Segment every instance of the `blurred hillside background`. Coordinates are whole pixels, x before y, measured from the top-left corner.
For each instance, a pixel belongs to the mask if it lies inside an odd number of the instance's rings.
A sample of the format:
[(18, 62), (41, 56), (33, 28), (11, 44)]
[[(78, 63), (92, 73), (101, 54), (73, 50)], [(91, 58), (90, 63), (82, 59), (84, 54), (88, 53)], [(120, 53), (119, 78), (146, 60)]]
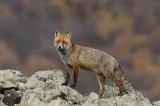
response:
[[(145, 97), (148, 97), (151, 101), (160, 99), (160, 0), (0, 0), (0, 69), (15, 69), (20, 70), (27, 76), (29, 76), (35, 72), (42, 70), (63, 69), (66, 74), (66, 68), (61, 61), (53, 45), (54, 32), (57, 28), (61, 33), (65, 33), (71, 30), (72, 32), (72, 41), (77, 44), (84, 45), (102, 50), (107, 52), (114, 56), (119, 62), (123, 68), (123, 69), (132, 83), (135, 89), (141, 91)], [(80, 71), (80, 81), (77, 87), (77, 90), (84, 94), (94, 91), (98, 93), (99, 87), (95, 73), (84, 71)], [(114, 85), (108, 80), (106, 84)]]

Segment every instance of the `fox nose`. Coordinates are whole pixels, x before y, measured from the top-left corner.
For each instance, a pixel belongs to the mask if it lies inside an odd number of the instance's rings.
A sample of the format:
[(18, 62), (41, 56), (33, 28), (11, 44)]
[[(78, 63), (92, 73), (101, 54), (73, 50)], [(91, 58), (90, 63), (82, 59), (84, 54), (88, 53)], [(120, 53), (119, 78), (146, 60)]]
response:
[(62, 46), (58, 46), (58, 49), (62, 49), (63, 47)]

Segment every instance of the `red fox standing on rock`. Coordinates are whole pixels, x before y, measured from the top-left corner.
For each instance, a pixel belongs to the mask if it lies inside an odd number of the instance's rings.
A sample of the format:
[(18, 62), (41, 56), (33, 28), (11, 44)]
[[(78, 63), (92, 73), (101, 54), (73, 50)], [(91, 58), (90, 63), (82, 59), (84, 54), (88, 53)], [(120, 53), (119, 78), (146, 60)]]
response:
[(79, 74), (80, 68), (90, 71), (96, 72), (98, 81), (100, 86), (100, 91), (99, 96), (100, 98), (103, 94), (105, 89), (104, 84), (105, 86), (105, 78), (107, 77), (113, 80), (119, 88), (119, 95), (123, 95), (125, 93), (133, 92), (134, 90), (131, 84), (127, 79), (126, 76), (122, 70), (118, 63), (112, 56), (107, 53), (103, 52), (103, 51), (91, 48), (73, 44), (70, 39), (71, 39), (71, 34), (70, 30), (67, 34), (61, 34), (57, 29), (55, 32), (54, 45), (56, 48), (60, 56), (63, 63), (67, 65), (67, 79), (65, 83), (62, 85), (68, 85), (71, 79), (71, 77), (74, 70), (74, 84), (70, 86), (73, 88), (75, 88), (79, 80)]

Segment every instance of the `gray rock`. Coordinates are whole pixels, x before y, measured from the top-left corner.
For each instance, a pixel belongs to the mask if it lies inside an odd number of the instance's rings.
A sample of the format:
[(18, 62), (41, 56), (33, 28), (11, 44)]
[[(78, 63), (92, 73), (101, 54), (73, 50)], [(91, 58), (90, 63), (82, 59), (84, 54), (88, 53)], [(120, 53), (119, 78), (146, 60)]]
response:
[(106, 99), (102, 98), (104, 99), (97, 99), (93, 100), (95, 99), (91, 100), (89, 99), (84, 102), (83, 106), (87, 106), (91, 105), (96, 106), (107, 106), (105, 105), (110, 106), (152, 106), (152, 105), (147, 98), (144, 98), (142, 94), (139, 92), (133, 92), (133, 93), (122, 95), (124, 96), (119, 96), (111, 97)]
[(30, 89), (34, 89), (34, 87), (28, 84), (23, 83), (19, 82), (17, 82), (17, 86), (20, 91), (24, 92), (26, 90)]
[[(82, 102), (83, 98), (83, 96), (75, 90), (66, 86), (62, 86), (51, 90), (48, 90), (44, 91), (44, 90), (40, 88), (32, 89), (34, 90), (29, 90), (25, 91), (21, 99), (20, 106), (26, 106), (30, 105), (33, 106), (37, 106), (38, 103), (33, 103), (36, 102), (40, 102), (39, 106), (40, 105), (48, 105), (53, 103), (53, 100), (56, 101), (57, 97), (58, 98), (64, 99), (62, 100), (65, 101), (69, 104), (80, 104)], [(61, 103), (59, 99), (59, 102), (57, 101), (58, 104), (60, 102)], [(50, 103), (51, 101), (52, 103)], [(65, 102), (64, 104), (66, 104)], [(26, 99), (27, 98), (29, 99)]]
[(119, 92), (119, 91), (118, 87), (105, 86), (105, 91), (102, 97), (103, 98), (108, 98), (118, 96)]
[(99, 97), (99, 95), (93, 92), (92, 92), (87, 96), (85, 96), (83, 101), (84, 103), (88, 103), (94, 100), (97, 100)]
[(70, 104), (66, 101), (60, 98), (58, 98), (53, 100), (47, 105), (50, 106), (70, 106)]
[[(22, 97), (21, 93), (15, 91), (15, 89), (8, 89), (10, 90), (5, 90), (4, 95), (3, 99), (2, 97), (2, 102), (7, 105), (9, 106), (13, 106), (15, 104), (19, 104), (21, 99), (21, 95)], [(6, 88), (5, 87), (5, 89), (6, 89)]]
[(160, 106), (160, 101), (157, 101), (153, 102), (153, 105), (156, 106)]
[(21, 106), (18, 104), (14, 104), (14, 106)]
[(13, 106), (15, 103), (19, 103), (21, 99), (21, 93), (16, 91), (18, 90), (17, 84), (20, 83), (25, 83), (27, 80), (27, 78), (22, 75), (20, 71), (12, 70), (0, 70), (0, 98), (3, 103), (0, 104), (5, 104), (9, 106)]
[(61, 85), (61, 84), (65, 82), (65, 78), (63, 72), (60, 70), (50, 70), (48, 71), (41, 71), (37, 72), (29, 78), (28, 79), (26, 84), (30, 85), (32, 88), (36, 88), (39, 87), (45, 90), (47, 89), (51, 89), (56, 88), (56, 87)]
[[(19, 71), (11, 70), (1, 70), (0, 73), (0, 100), (3, 101), (11, 100), (6, 103), (6, 104), (10, 103), (12, 105), (11, 106), (22, 106), (154, 106), (160, 106), (160, 101), (158, 101), (151, 103), (148, 99), (143, 97), (143, 95), (139, 92), (138, 91), (123, 95), (124, 96), (117, 96), (119, 92), (118, 88), (116, 87), (105, 86), (105, 92), (101, 99), (97, 98), (99, 97), (97, 93), (92, 92), (88, 95), (84, 97), (79, 92), (74, 89), (73, 89), (68, 86), (62, 86), (62, 83), (66, 82), (65, 81), (65, 77), (62, 71), (61, 70), (57, 70), (41, 71), (35, 73), (35, 74), (28, 78), (24, 77)], [(4, 106), (6, 105), (1, 102), (0, 102), (0, 106)], [(19, 102), (18, 103), (16, 98), (17, 96), (19, 101), (20, 100), (20, 104)], [(9, 102), (11, 102), (12, 99), (12, 103)]]
[(20, 71), (12, 70), (0, 70), (0, 86), (4, 88), (15, 87), (17, 87), (17, 82), (20, 82), (25, 83), (27, 80), (27, 78), (22, 75)]
[[(50, 103), (50, 101), (55, 99), (61, 96), (62, 95), (62, 91), (61, 93), (60, 89), (56, 89), (50, 90), (45, 91), (40, 88), (36, 88), (32, 90), (26, 90), (23, 94), (22, 98), (21, 99), (20, 105), (24, 106), (31, 105), (30, 102), (31, 104), (30, 100), (31, 102), (32, 100), (32, 106), (36, 106), (37, 105), (33, 105), (33, 104), (37, 104), (38, 103), (33, 103), (34, 102), (40, 102), (38, 101), (45, 103), (46, 104)], [(28, 105), (26, 105), (22, 104), (24, 103)], [(33, 100), (36, 99), (36, 101)], [(29, 99), (26, 99), (27, 98)]]
[(4, 94), (0, 94), (0, 102), (4, 97), (5, 95)]
[(4, 104), (5, 103), (0, 102), (0, 106), (8, 106)]
[(67, 86), (61, 86), (60, 88), (63, 94), (64, 94), (64, 98), (71, 104), (81, 104), (83, 100), (83, 98), (82, 94), (81, 94), (74, 89), (71, 88)]

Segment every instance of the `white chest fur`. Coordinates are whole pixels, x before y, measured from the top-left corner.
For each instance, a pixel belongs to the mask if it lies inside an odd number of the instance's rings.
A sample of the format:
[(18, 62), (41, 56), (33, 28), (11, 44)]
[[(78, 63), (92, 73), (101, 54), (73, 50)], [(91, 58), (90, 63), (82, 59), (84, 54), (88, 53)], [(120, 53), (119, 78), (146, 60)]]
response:
[(71, 62), (69, 58), (69, 57), (64, 54), (63, 55), (60, 51), (59, 53), (60, 57), (63, 63), (66, 64), (71, 64)]

